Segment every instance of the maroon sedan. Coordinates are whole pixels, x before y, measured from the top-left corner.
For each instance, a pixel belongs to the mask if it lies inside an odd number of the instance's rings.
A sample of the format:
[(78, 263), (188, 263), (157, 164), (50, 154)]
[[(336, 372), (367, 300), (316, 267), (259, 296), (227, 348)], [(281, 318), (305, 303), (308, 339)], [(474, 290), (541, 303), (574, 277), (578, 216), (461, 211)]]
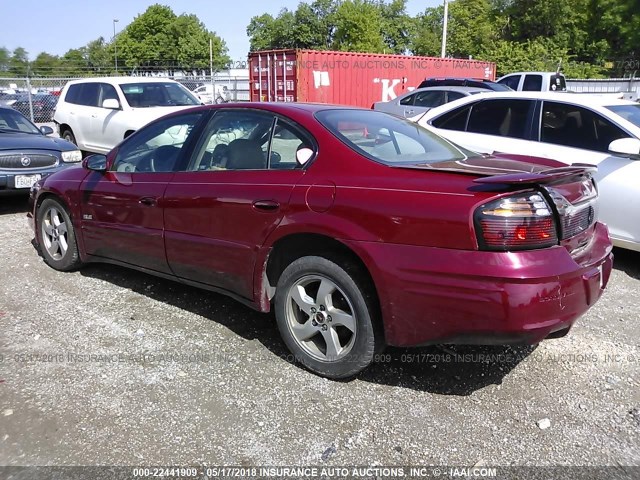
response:
[(88, 262), (110, 262), (226, 294), (264, 313), (274, 309), (281, 335), (291, 352), (310, 370), (331, 378), (350, 377), (366, 368), (384, 345), (411, 346), (438, 343), (534, 344), (546, 338), (562, 336), (600, 297), (612, 268), (611, 245), (606, 227), (596, 221), (597, 193), (589, 167), (569, 167), (546, 160), (526, 161), (504, 157), (492, 158), (469, 152), (408, 121), (375, 111), (322, 105), (264, 103), (199, 107), (164, 117), (142, 128), (105, 156), (88, 157), (81, 168), (65, 170), (41, 181), (31, 190), (33, 228), (45, 262), (57, 270), (73, 270)]

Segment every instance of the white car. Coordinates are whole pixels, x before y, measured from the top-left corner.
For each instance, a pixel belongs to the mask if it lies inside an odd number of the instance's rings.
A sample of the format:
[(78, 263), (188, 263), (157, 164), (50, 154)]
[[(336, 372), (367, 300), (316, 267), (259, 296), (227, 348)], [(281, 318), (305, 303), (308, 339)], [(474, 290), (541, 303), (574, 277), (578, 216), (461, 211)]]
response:
[(373, 110), (384, 112), (407, 118), (426, 112), (430, 109), (467, 96), (479, 93), (488, 92), (489, 90), (477, 87), (449, 86), (441, 87), (429, 87), (417, 89), (399, 96), (391, 101), (383, 102), (377, 102), (373, 104)]
[(640, 103), (583, 94), (544, 92), (506, 92), (467, 97), (431, 110), (415, 120), (455, 143), (474, 151), (485, 153), (502, 152), (553, 159), (569, 164), (584, 163), (598, 165), (596, 177), (600, 195), (600, 219), (608, 225), (614, 245), (640, 252), (640, 125)]
[(53, 118), (61, 137), (75, 144), (83, 151), (99, 153), (106, 153), (132, 133), (153, 120), (172, 112), (199, 105), (201, 101), (186, 88), (177, 82), (167, 79), (139, 77), (106, 77), (77, 80), (67, 83), (61, 93)]
[(222, 85), (213, 85), (209, 84), (205, 84), (195, 89), (193, 92), (204, 104), (214, 104), (212, 103), (220, 104), (225, 102), (229, 100), (230, 94), (227, 87)]
[(504, 76), (495, 81), (498, 83), (507, 86), (516, 91), (567, 91), (565, 75), (555, 72), (516, 72)]

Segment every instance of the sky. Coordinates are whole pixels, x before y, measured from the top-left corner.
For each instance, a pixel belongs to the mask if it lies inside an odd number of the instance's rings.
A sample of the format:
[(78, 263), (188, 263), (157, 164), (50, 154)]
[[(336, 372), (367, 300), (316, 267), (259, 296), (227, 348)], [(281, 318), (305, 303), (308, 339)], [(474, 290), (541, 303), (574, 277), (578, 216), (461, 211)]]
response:
[[(32, 61), (42, 51), (55, 55), (62, 55), (70, 49), (81, 47), (101, 36), (109, 41), (113, 36), (113, 19), (117, 19), (116, 32), (123, 29), (151, 5), (157, 3), (169, 6), (178, 15), (185, 13), (197, 15), (209, 30), (214, 31), (226, 41), (232, 60), (246, 60), (250, 42), (246, 35), (246, 28), (253, 16), (269, 13), (275, 16), (284, 7), (294, 11), (301, 0), (279, 0), (275, 1), (255, 0), (230, 1), (226, 0), (67, 0), (60, 2), (28, 0), (24, 3), (16, 0), (0, 0), (0, 10), (2, 17), (0, 29), (0, 46), (12, 51), (18, 47), (25, 47)], [(428, 7), (442, 4), (442, 0), (407, 0), (408, 14), (415, 15)]]

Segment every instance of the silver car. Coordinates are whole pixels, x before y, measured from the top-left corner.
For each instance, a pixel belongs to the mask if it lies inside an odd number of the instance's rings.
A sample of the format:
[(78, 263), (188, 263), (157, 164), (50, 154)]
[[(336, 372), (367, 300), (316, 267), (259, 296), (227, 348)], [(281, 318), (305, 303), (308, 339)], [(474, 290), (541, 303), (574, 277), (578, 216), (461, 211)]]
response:
[(397, 97), (393, 100), (386, 102), (376, 102), (372, 108), (375, 110), (407, 118), (415, 116), (424, 113), (430, 109), (467, 96), (479, 93), (485, 93), (490, 90), (474, 87), (442, 86), (444, 87), (429, 87), (416, 89)]

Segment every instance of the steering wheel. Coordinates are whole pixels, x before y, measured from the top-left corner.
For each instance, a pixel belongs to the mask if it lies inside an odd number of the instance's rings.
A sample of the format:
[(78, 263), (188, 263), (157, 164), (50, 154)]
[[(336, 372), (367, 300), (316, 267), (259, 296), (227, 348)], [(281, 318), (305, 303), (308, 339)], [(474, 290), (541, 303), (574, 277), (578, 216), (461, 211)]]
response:
[(119, 172), (123, 172), (132, 173), (136, 171), (136, 167), (132, 163), (126, 162), (122, 162), (117, 165), (116, 171)]

